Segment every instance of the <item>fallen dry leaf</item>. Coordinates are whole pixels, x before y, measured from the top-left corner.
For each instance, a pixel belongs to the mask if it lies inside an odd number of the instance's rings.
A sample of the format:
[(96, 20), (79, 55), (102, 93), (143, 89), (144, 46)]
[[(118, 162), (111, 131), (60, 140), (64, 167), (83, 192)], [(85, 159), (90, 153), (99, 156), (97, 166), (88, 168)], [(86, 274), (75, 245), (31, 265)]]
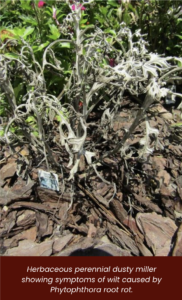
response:
[(34, 225), (36, 220), (36, 213), (34, 211), (30, 210), (26, 209), (28, 210), (22, 211), (21, 212), (17, 218), (16, 223), (17, 226), (21, 226), (24, 227), (28, 225), (29, 226)]
[(9, 163), (3, 166), (0, 170), (0, 178), (1, 180), (5, 180), (7, 178), (14, 176), (14, 175), (16, 172), (17, 167), (17, 163), (15, 161), (10, 163)]

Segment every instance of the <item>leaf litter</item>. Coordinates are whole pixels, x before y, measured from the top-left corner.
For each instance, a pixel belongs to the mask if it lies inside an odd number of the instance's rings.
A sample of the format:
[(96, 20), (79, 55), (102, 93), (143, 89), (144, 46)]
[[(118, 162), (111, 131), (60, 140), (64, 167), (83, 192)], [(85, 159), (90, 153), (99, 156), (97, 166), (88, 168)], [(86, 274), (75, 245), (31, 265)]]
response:
[[(182, 256), (182, 164), (181, 127), (173, 125), (179, 123), (179, 111), (175, 108), (172, 112), (161, 105), (154, 105), (149, 109), (147, 117), (149, 121), (146, 130), (145, 122), (141, 122), (126, 141), (124, 159), (117, 153), (104, 158), (101, 164), (95, 166), (94, 171), (90, 169), (85, 157), (81, 157), (75, 180), (63, 180), (62, 174), (51, 169), (51, 174), (56, 174), (56, 179), (60, 186), (52, 189), (40, 184), (39, 175), (47, 171), (45, 163), (30, 155), (31, 151), (31, 146), (26, 145), (15, 150), (13, 154), (5, 144), (0, 144), (1, 159), (0, 167), (0, 252), (2, 256), (116, 256)], [(138, 109), (138, 104), (129, 100), (126, 96), (125, 104), (110, 125), (103, 124), (98, 112), (92, 112), (90, 119), (90, 128), (87, 138), (87, 142), (93, 150), (93, 145), (96, 140), (96, 148), (98, 156), (114, 147), (113, 140), (118, 141), (124, 136), (125, 131), (129, 128)], [(60, 157), (56, 157), (56, 142), (54, 146), (55, 160), (60, 161), (66, 170), (69, 178), (68, 155), (63, 149)], [(151, 130), (150, 139), (147, 145), (141, 141), (147, 130)], [(100, 126), (109, 126), (101, 138), (97, 129)], [(138, 150), (143, 148), (147, 151), (141, 156)], [(151, 153), (150, 148), (156, 148)], [(158, 134), (157, 139), (154, 134)]]

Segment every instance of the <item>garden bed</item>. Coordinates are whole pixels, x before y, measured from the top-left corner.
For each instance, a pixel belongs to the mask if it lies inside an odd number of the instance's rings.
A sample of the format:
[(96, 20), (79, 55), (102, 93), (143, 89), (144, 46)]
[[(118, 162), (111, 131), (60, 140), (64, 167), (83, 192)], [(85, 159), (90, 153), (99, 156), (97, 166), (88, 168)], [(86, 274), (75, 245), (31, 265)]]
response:
[[(145, 121), (136, 127), (132, 135), (127, 141), (128, 148), (123, 159), (117, 154), (104, 158), (96, 170), (105, 180), (100, 179), (87, 163), (84, 156), (80, 159), (79, 166), (74, 182), (67, 181), (56, 169), (51, 171), (57, 173), (59, 181), (59, 192), (41, 187), (38, 175), (38, 170), (46, 170), (46, 164), (40, 161), (38, 156), (32, 156), (32, 146), (28, 144), (16, 146), (13, 155), (6, 144), (1, 143), (0, 178), (0, 207), (1, 218), (0, 233), (1, 255), (10, 256), (26, 255), (31, 256), (66, 256), (70, 255), (153, 256), (177, 256), (182, 255), (182, 238), (181, 234), (182, 206), (182, 164), (181, 160), (182, 150), (181, 142), (182, 138), (182, 130), (180, 124), (180, 113), (178, 109), (165, 108), (160, 104), (154, 104), (149, 110), (147, 115), (150, 126), (154, 127), (159, 130), (160, 149), (154, 151), (152, 155), (146, 155), (138, 157), (139, 142), (145, 133)], [(130, 125), (139, 108), (138, 102), (126, 96), (120, 109), (112, 124), (104, 124), (107, 129), (107, 137), (99, 136), (96, 129), (102, 126), (99, 111), (95, 110), (87, 122), (89, 130), (86, 142), (90, 145), (96, 144), (98, 158), (104, 152), (112, 150), (116, 141), (120, 140)], [(51, 149), (56, 161), (62, 165), (68, 179), (70, 170), (67, 166), (68, 162), (68, 153), (63, 150), (58, 149), (54, 142)], [(155, 139), (151, 136), (151, 143), (155, 143)], [(57, 131), (55, 126), (54, 133), (56, 138)], [(132, 156), (130, 152), (132, 148)]]

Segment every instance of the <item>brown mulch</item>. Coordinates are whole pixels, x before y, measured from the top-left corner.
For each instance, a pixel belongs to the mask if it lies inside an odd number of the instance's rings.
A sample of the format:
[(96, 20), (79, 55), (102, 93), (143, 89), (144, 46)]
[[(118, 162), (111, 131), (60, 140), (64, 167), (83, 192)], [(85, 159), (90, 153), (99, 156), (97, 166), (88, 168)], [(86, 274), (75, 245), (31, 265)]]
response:
[[(141, 123), (135, 130), (127, 143), (126, 152), (122, 159), (119, 154), (104, 159), (103, 163), (98, 168), (98, 172), (105, 179), (104, 183), (87, 164), (83, 155), (80, 162), (79, 171), (73, 182), (66, 180), (61, 173), (57, 172), (59, 179), (59, 192), (40, 187), (38, 176), (38, 170), (46, 170), (45, 164), (38, 156), (32, 155), (31, 145), (16, 146), (13, 154), (5, 143), (0, 143), (0, 247), (1, 255), (8, 256), (71, 256), (77, 255), (100, 256), (182, 256), (182, 126), (176, 126), (180, 121), (180, 111), (176, 108), (165, 108), (161, 105), (157, 104), (152, 106), (148, 113), (149, 125), (159, 130), (159, 139), (160, 145), (156, 146), (155, 139), (151, 137), (151, 147), (156, 147), (152, 154), (140, 156), (139, 151), (141, 147), (139, 141), (145, 134), (145, 122)], [(120, 140), (130, 126), (139, 106), (126, 98), (112, 126), (108, 125), (107, 136), (101, 137), (97, 129), (100, 119), (97, 113), (92, 113), (88, 134), (87, 143), (91, 145), (93, 140), (99, 153), (112, 149), (112, 143)], [(53, 142), (52, 149), (55, 160), (62, 164), (69, 178), (68, 155), (64, 149), (60, 151)], [(113, 182), (117, 188), (115, 194)], [(56, 138), (56, 127), (54, 134)]]

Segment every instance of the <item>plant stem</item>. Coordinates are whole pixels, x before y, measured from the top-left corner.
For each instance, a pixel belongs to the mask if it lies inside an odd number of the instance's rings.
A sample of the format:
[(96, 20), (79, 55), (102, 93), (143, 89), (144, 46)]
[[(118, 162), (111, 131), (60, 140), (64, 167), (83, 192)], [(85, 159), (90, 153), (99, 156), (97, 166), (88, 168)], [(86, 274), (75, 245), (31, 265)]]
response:
[(34, 0), (33, 3), (36, 17), (38, 24), (38, 28), (41, 44), (42, 42), (42, 37), (41, 30), (41, 26), (38, 14), (36, 6)]

